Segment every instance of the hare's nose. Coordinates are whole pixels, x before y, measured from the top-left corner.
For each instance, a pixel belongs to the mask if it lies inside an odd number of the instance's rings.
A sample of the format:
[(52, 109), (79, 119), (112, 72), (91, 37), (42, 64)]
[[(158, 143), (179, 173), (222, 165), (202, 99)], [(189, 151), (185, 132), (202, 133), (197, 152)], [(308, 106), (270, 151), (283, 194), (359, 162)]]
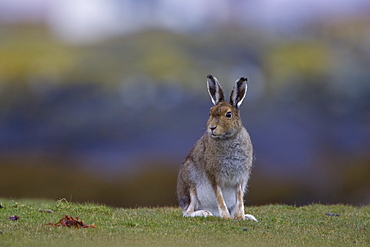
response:
[(211, 131), (214, 131), (216, 128), (216, 126), (212, 125), (214, 126), (211, 126), (209, 127)]

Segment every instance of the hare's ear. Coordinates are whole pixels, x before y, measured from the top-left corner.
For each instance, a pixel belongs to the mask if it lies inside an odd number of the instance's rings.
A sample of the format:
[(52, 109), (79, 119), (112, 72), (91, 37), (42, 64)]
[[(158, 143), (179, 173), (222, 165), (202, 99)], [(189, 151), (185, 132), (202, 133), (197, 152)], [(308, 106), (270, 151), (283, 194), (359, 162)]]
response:
[(242, 77), (236, 81), (231, 93), (230, 98), (230, 104), (236, 107), (237, 108), (239, 108), (243, 101), (246, 95), (247, 91), (247, 78)]
[(208, 75), (207, 78), (207, 85), (209, 94), (214, 105), (218, 104), (219, 102), (224, 101), (224, 94), (222, 89), (216, 78), (211, 75)]

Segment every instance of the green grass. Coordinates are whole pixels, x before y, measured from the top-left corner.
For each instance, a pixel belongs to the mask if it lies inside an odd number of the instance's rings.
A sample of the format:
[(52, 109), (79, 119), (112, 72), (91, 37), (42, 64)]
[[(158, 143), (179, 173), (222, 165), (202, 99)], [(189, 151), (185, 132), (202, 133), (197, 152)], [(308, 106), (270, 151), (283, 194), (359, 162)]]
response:
[[(70, 203), (64, 200), (55, 202), (44, 200), (16, 200), (0, 199), (0, 203), (4, 208), (0, 209), (0, 246), (164, 246), (307, 246), (370, 246), (370, 206), (362, 207), (356, 207), (341, 205), (323, 205), (317, 204), (301, 207), (282, 205), (272, 205), (246, 208), (247, 212), (255, 215), (260, 222), (229, 220), (214, 217), (202, 218), (183, 218), (180, 209), (171, 207), (126, 209), (120, 208), (114, 208), (89, 203), (81, 204)], [(81, 229), (51, 226), (46, 224), (51, 222), (55, 223), (65, 214), (79, 218), (87, 224), (95, 224), (96, 228)], [(17, 214), (20, 218), (16, 221), (12, 221), (7, 218)], [(51, 209), (53, 213), (40, 212), (39, 209)], [(337, 213), (341, 216), (328, 216), (324, 213)]]

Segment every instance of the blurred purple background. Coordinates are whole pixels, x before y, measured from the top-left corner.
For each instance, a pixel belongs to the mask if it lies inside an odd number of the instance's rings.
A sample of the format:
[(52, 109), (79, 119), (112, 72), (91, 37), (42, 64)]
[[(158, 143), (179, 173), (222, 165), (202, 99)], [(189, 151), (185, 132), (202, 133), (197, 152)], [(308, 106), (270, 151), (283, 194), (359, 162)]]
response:
[(281, 203), (302, 205), (314, 202), (362, 205), (370, 202), (370, 2), (366, 0), (297, 1), (291, 0), (213, 0), (174, 1), (170, 0), (27, 0), (1, 0), (0, 5), (0, 198), (61, 198), (81, 202), (88, 201), (126, 207), (176, 205), (175, 192), (177, 169), (195, 141), (203, 134), (211, 103), (206, 88), (206, 75), (211, 74), (217, 77), (227, 94), (236, 79), (242, 76), (248, 77), (248, 94), (241, 108), (243, 123), (248, 130), (254, 144), (256, 160), (246, 199), (246, 205)]

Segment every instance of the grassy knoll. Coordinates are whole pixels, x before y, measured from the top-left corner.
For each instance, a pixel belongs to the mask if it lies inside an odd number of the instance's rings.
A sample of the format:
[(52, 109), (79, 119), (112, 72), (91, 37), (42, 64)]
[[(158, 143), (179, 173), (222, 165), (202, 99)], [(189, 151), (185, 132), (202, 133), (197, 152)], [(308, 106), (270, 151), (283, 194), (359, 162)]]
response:
[[(0, 246), (164, 246), (370, 246), (370, 206), (362, 207), (356, 207), (341, 205), (322, 205), (316, 204), (300, 207), (281, 205), (272, 205), (246, 208), (247, 212), (256, 216), (259, 222), (230, 220), (212, 217), (204, 218), (182, 218), (179, 208), (139, 208), (133, 209), (113, 208), (101, 205), (91, 204), (80, 204), (70, 203), (63, 200), (57, 202), (37, 200), (16, 200), (0, 199), (0, 203), (4, 208), (0, 208)], [(79, 218), (87, 224), (95, 224), (97, 228), (77, 228), (56, 227), (44, 224), (51, 222), (56, 223), (64, 214)], [(14, 215), (20, 216), (18, 220), (12, 221), (7, 218)], [(40, 209), (51, 210), (54, 213), (40, 212)], [(324, 213), (340, 214), (338, 216), (328, 216)]]

